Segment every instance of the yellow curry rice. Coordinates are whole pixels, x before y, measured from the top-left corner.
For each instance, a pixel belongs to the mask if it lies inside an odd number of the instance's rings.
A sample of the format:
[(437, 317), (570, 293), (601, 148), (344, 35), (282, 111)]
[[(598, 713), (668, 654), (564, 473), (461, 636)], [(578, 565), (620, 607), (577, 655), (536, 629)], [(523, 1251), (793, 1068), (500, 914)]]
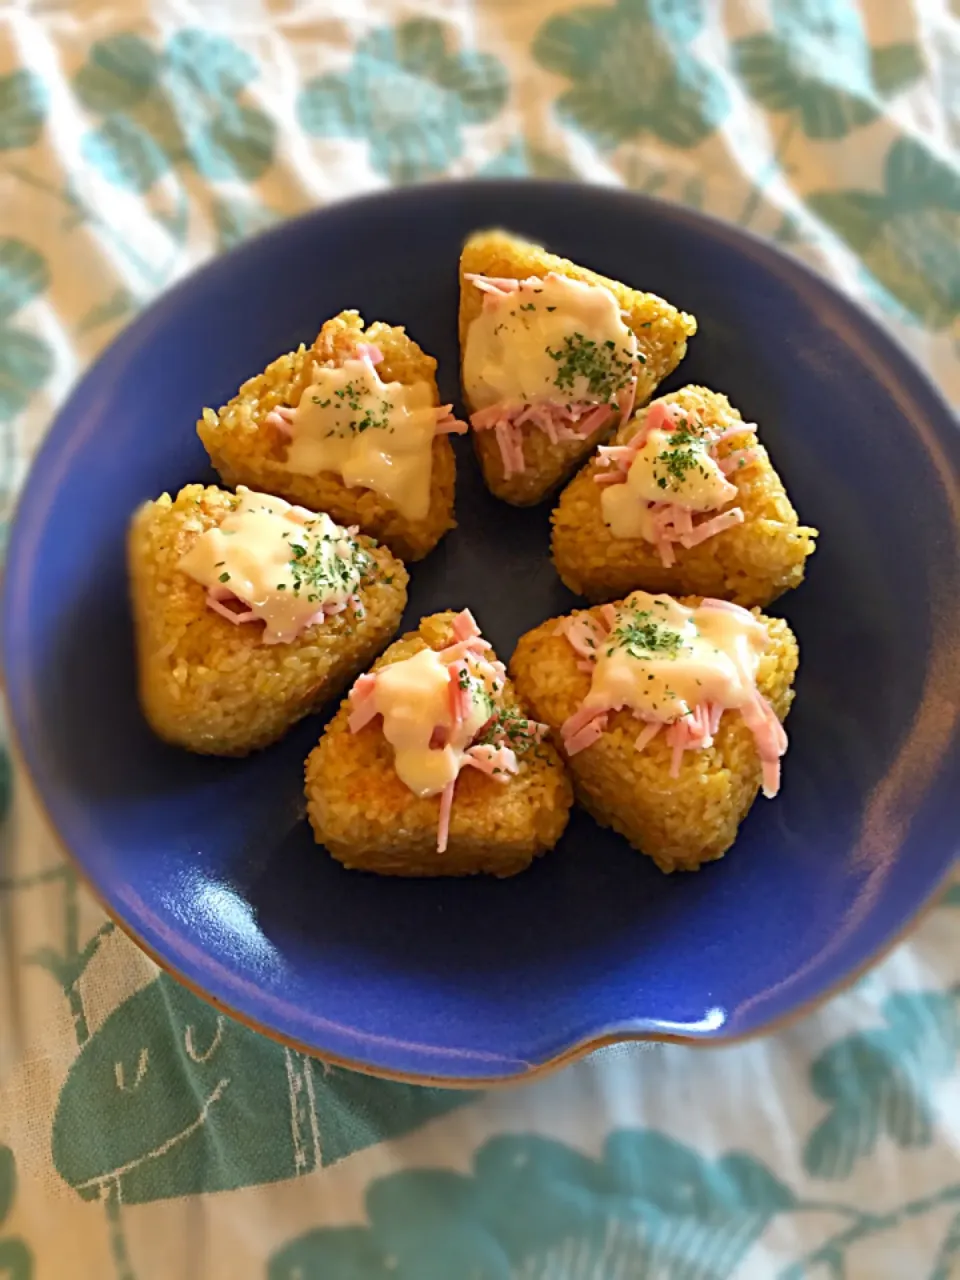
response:
[[(635, 332), (643, 362), (639, 368), (636, 404), (642, 404), (651, 396), (659, 383), (677, 366), (685, 354), (687, 341), (696, 331), (696, 320), (652, 293), (644, 293), (582, 267), (504, 231), (493, 230), (476, 233), (465, 243), (460, 262), (459, 338), (462, 356), (469, 326), (482, 310), (483, 294), (463, 278), (468, 273), (515, 279), (542, 278), (551, 272), (592, 285), (601, 285), (612, 292), (625, 312), (625, 323)], [(472, 431), (474, 444), (487, 485), (496, 496), (517, 506), (537, 504), (555, 490), (610, 431), (606, 426), (585, 439), (551, 443), (546, 435), (530, 423), (521, 427), (526, 470), (506, 478), (494, 431)]]
[(195, 484), (184, 487), (174, 500), (166, 494), (141, 506), (132, 519), (128, 543), (130, 585), (138, 661), (140, 698), (145, 716), (159, 736), (176, 745), (205, 754), (240, 756), (274, 742), (294, 723), (340, 693), (346, 684), (373, 659), (396, 632), (406, 600), (407, 572), (387, 549), (358, 538), (372, 560), (358, 591), (364, 614), (359, 618), (349, 609), (307, 629), (291, 643), (262, 644), (263, 623), (233, 624), (206, 606), (206, 588), (178, 569), (179, 561), (202, 533), (218, 524), (237, 501), (222, 489)]
[[(798, 516), (764, 447), (747, 435), (730, 438), (719, 446), (721, 454), (752, 444), (757, 460), (727, 477), (739, 491), (727, 506), (740, 506), (745, 521), (689, 549), (676, 545), (676, 563), (664, 568), (655, 546), (641, 538), (617, 538), (605, 522), (601, 502), (603, 489), (594, 479), (603, 471), (597, 458), (591, 459), (564, 490), (552, 517), (553, 560), (562, 580), (571, 590), (595, 602), (617, 599), (636, 589), (675, 594), (686, 592), (730, 600), (745, 607), (764, 606), (803, 580), (806, 558), (814, 552), (817, 530), (799, 524)], [(699, 386), (688, 386), (663, 398), (665, 403), (675, 403), (699, 417), (706, 426), (731, 424), (741, 419), (726, 397)], [(642, 414), (620, 429), (614, 443), (627, 444), (642, 424)]]
[(249, 379), (221, 410), (205, 409), (196, 430), (225, 485), (245, 485), (317, 511), (323, 511), (344, 525), (358, 525), (363, 532), (385, 543), (401, 559), (415, 561), (426, 555), (455, 523), (453, 515), (456, 466), (449, 436), (439, 435), (433, 440), (430, 506), (424, 519), (409, 520), (372, 489), (346, 486), (333, 471), (301, 476), (285, 468), (288, 439), (265, 419), (278, 407), (296, 407), (312, 378), (314, 363), (340, 363), (354, 353), (358, 341), (376, 345), (385, 357), (377, 369), (381, 379), (409, 385), (425, 380), (433, 389), (434, 403), (440, 404), (436, 383), (436, 360), (424, 352), (401, 328), (376, 322), (365, 328), (357, 311), (346, 311), (325, 323), (311, 348), (303, 346), (274, 360), (264, 372)]
[[(684, 752), (677, 778), (670, 777), (672, 751), (662, 733), (637, 752), (638, 723), (628, 709), (610, 713), (607, 729), (595, 744), (577, 753), (568, 762), (577, 799), (601, 825), (612, 827), (666, 872), (697, 869), (702, 863), (721, 857), (734, 842), (739, 825), (756, 799), (761, 783), (761, 766), (752, 734), (737, 711), (725, 711), (711, 747)], [(556, 617), (521, 637), (509, 666), (518, 691), (537, 718), (549, 724), (557, 736), (563, 723), (578, 710), (591, 686), (591, 674), (578, 669), (578, 657), (565, 637), (558, 634)], [(757, 686), (783, 721), (793, 700), (793, 682), (798, 662), (797, 642), (786, 622), (754, 612), (769, 634), (769, 644), (758, 665)], [(573, 613), (573, 617), (586, 612), (600, 622), (600, 607)], [(692, 607), (700, 603), (697, 597), (680, 601)]]
[[(573, 796), (559, 753), (549, 741), (518, 751), (519, 772), (504, 783), (470, 768), (462, 771), (455, 786), (447, 851), (437, 852), (440, 797), (417, 798), (396, 775), (393, 751), (377, 719), (353, 735), (348, 729), (349, 705), (345, 700), (306, 762), (307, 813), (318, 842), (348, 868), (402, 876), (460, 876), (485, 872), (502, 878), (523, 871), (535, 857), (554, 847), (564, 830)], [(424, 617), (417, 631), (406, 634), (386, 651), (372, 669), (406, 659), (428, 646), (439, 650), (453, 642), (453, 612)], [(505, 705), (527, 711), (508, 681), (502, 693)]]

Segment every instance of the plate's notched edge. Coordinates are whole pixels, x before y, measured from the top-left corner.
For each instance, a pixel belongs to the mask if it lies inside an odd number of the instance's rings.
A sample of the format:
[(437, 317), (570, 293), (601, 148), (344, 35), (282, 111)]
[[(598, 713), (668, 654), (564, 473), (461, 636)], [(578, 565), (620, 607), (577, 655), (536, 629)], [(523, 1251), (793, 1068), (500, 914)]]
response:
[[(157, 967), (207, 1004), (254, 1032), (278, 1044), (329, 1065), (389, 1082), (455, 1090), (480, 1091), (514, 1086), (538, 1081), (607, 1047), (626, 1044), (673, 1045), (699, 1049), (737, 1047), (788, 1028), (805, 1019), (832, 998), (856, 984), (864, 974), (877, 965), (908, 937), (935, 907), (952, 882), (954, 867), (950, 865), (927, 899), (897, 932), (849, 973), (791, 1011), (742, 1033), (732, 1034), (713, 1032), (698, 1036), (669, 1033), (608, 1029), (574, 1041), (568, 1048), (540, 1062), (526, 1062), (524, 1071), (491, 1076), (458, 1076), (426, 1072), (398, 1071), (324, 1051), (266, 1026), (203, 989), (156, 952), (107, 903), (51, 823), (51, 832), (64, 857), (74, 865), (81, 879), (106, 915)], [(36, 799), (46, 820), (51, 822), (39, 792)]]
[[(854, 970), (792, 1010), (734, 1034), (717, 1029), (696, 1035), (606, 1028), (576, 1042), (546, 1061), (525, 1063), (525, 1070), (500, 1075), (464, 1077), (442, 1074), (396, 1071), (332, 1054), (274, 1031), (205, 991), (158, 954), (108, 905), (57, 832), (38, 784), (32, 784), (37, 801), (60, 846), (107, 914), (158, 966), (197, 995), (245, 1026), (297, 1051), (347, 1069), (399, 1082), (476, 1090), (535, 1080), (611, 1044), (627, 1042), (722, 1046), (745, 1042), (801, 1019), (827, 999), (850, 985), (898, 944), (937, 902), (953, 874), (950, 865), (912, 916)], [(801, 259), (786, 254), (762, 238), (707, 214), (676, 207), (656, 198), (609, 188), (603, 194), (623, 207), (645, 206), (656, 219), (668, 216), (731, 250), (750, 253), (800, 290), (830, 298), (835, 316), (844, 318), (860, 347), (874, 335), (897, 361), (898, 370), (883, 379), (885, 383), (909, 377), (911, 398), (925, 400), (927, 408), (959, 426), (955, 412), (900, 338)], [(523, 189), (544, 199), (583, 196), (583, 184), (521, 180), (426, 184), (389, 193), (389, 198), (412, 206), (432, 198), (468, 202), (474, 190), (505, 197)], [(375, 192), (304, 214), (264, 232), (236, 250), (238, 254), (261, 252), (268, 241), (288, 233), (292, 223), (306, 224), (335, 208), (341, 215), (383, 202), (384, 192)], [(89, 369), (58, 412), (62, 413), (74, 402), (82, 407), (101, 363), (122, 358), (126, 345), (143, 340), (141, 329), (122, 331)], [(28, 540), (36, 527), (24, 517), (25, 499), (34, 495), (40, 482), (31, 478), (22, 487), (11, 522), (8, 551)], [(0, 575), (0, 598), (5, 618), (0, 651), (5, 659), (11, 646), (10, 601), (25, 584), (5, 570)], [(163, 296), (162, 305), (171, 306), (194, 286), (198, 274), (223, 268), (224, 259), (199, 265)], [(21, 761), (32, 755), (17, 745), (18, 717), (13, 712), (16, 694), (11, 697), (10, 734)], [(41, 443), (36, 462), (57, 454), (53, 430)], [(948, 447), (937, 430), (933, 442), (953, 454), (960, 429)], [(20, 702), (22, 726), (29, 724), (31, 704)], [(38, 492), (50, 495), (50, 475)], [(960, 495), (954, 490), (952, 507), (956, 515)], [(6, 661), (0, 663), (0, 678), (6, 683)], [(944, 477), (943, 456), (938, 471)], [(519, 1061), (504, 1055), (502, 1061)]]

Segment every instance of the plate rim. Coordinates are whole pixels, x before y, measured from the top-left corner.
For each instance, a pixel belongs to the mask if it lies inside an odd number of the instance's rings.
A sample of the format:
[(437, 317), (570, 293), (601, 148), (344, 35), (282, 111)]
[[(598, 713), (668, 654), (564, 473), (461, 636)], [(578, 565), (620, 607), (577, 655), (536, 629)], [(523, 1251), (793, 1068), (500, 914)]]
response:
[[(884, 935), (857, 965), (796, 1006), (734, 1034), (719, 1028), (698, 1034), (606, 1027), (574, 1041), (552, 1057), (495, 1075), (462, 1077), (433, 1070), (397, 1071), (300, 1042), (209, 993), (146, 942), (93, 881), (78, 853), (72, 849), (48, 805), (41, 754), (28, 741), (29, 716), (10, 672), (18, 667), (11, 602), (30, 582), (25, 566), (30, 547), (29, 499), (47, 476), (45, 464), (67, 465), (85, 397), (99, 378), (101, 366), (126, 357), (125, 347), (137, 348), (150, 327), (204, 276), (215, 277), (246, 254), (269, 252), (269, 244), (308, 224), (320, 227), (326, 215), (392, 204), (421, 206), (436, 197), (468, 201), (471, 191), (483, 192), (490, 203), (520, 189), (538, 192), (541, 200), (588, 196), (645, 211), (649, 219), (684, 223), (689, 235), (710, 240), (727, 252), (747, 254), (765, 271), (787, 280), (798, 293), (825, 295), (851, 325), (845, 341), (855, 337), (871, 373), (885, 389), (906, 386), (913, 397), (925, 401), (921, 435), (944, 486), (945, 498), (953, 516), (954, 554), (960, 544), (960, 422), (949, 401), (898, 332), (805, 261), (757, 233), (711, 214), (622, 188), (567, 181), (515, 178), (428, 183), (374, 191), (322, 205), (281, 221), (222, 254), (197, 264), (163, 291), (98, 353), (52, 416), (14, 503), (0, 585), (0, 676), (7, 699), (11, 753), (29, 779), (40, 810), (56, 842), (109, 917), (160, 968), (217, 1009), (272, 1040), (323, 1061), (387, 1080), (444, 1087), (478, 1089), (535, 1079), (610, 1044), (628, 1042), (734, 1045), (768, 1034), (803, 1017), (853, 982), (894, 948), (936, 903), (952, 877), (955, 853), (950, 855), (941, 876), (930, 886), (898, 928)], [(436, 1066), (444, 1060), (440, 1049), (418, 1045), (418, 1052)], [(517, 1057), (495, 1054), (502, 1061), (518, 1062)]]
[[(217, 1011), (274, 1043), (325, 1064), (386, 1082), (469, 1092), (490, 1091), (536, 1082), (601, 1050), (616, 1045), (679, 1045), (702, 1050), (733, 1048), (748, 1045), (796, 1025), (855, 984), (917, 930), (952, 885), (954, 865), (949, 866), (933, 889), (892, 936), (886, 939), (857, 966), (790, 1011), (743, 1032), (720, 1034), (712, 1032), (699, 1036), (665, 1032), (608, 1029), (580, 1039), (558, 1053), (535, 1064), (526, 1063), (526, 1070), (487, 1076), (460, 1076), (393, 1070), (339, 1054), (326, 1052), (288, 1035), (236, 1009), (229, 1001), (218, 999), (180, 971), (139, 936), (135, 929), (109, 904), (55, 826), (38, 789), (34, 785), (34, 797), (64, 858), (74, 867), (85, 887), (113, 924), (165, 974)], [(18, 756), (20, 744), (14, 738)]]

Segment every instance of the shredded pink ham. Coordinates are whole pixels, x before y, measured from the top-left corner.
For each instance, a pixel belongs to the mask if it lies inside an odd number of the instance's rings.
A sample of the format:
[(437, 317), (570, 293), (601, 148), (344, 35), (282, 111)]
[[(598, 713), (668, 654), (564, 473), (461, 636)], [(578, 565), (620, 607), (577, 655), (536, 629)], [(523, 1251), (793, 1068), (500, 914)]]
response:
[[(769, 702), (755, 687), (753, 697), (741, 709), (741, 713), (754, 738), (761, 761), (762, 775), (762, 788), (766, 798), (771, 798), (779, 791), (780, 775), (780, 759), (787, 750), (788, 742), (786, 731)], [(717, 610), (746, 612), (728, 602), (709, 598), (704, 600), (701, 606)], [(741, 678), (749, 675), (741, 668)]]
[(459, 659), (448, 663), (449, 693), (450, 712), (454, 727), (459, 726), (469, 714), (470, 706), (470, 689), (462, 686), (462, 680), (466, 679), (469, 673), (469, 669), (464, 659)]
[(608, 716), (606, 712), (600, 712), (591, 720), (584, 724), (574, 733), (564, 738), (564, 745), (568, 756), (572, 756), (594, 744), (600, 738), (607, 727)]
[(754, 737), (761, 762), (762, 774), (762, 787), (765, 797), (771, 798), (778, 793), (780, 782), (780, 759), (786, 751), (788, 743), (786, 732), (769, 703), (758, 691), (754, 698), (741, 709), (744, 721)]
[(376, 716), (375, 701), (373, 696), (376, 684), (376, 673), (365, 673), (358, 677), (351, 690), (350, 696), (351, 712), (348, 724), (349, 732), (356, 733)]
[(684, 548), (689, 549), (728, 529), (743, 523), (745, 518), (742, 509), (737, 507), (721, 513), (697, 525), (689, 532), (683, 533), (678, 540)]
[(755, 435), (758, 429), (756, 423), (741, 421), (726, 428), (714, 437), (714, 445), (719, 444), (729, 439), (744, 435)]
[[(453, 411), (453, 403), (436, 407), (435, 434), (465, 434), (469, 428), (467, 423), (457, 418)], [(264, 424), (274, 428), (287, 438), (292, 437), (296, 408), (283, 405), (278, 405), (264, 419)], [(376, 378), (375, 367), (384, 361), (384, 354), (376, 344), (360, 342), (346, 358), (355, 358), (366, 364), (370, 373)]]
[(492, 645), (482, 637), (478, 626), (469, 609), (464, 609), (454, 618), (453, 627), (455, 642), (441, 651), (441, 656), (449, 663), (468, 655), (483, 659), (489, 665), (497, 680), (502, 682), (506, 676), (506, 669), (503, 663), (497, 660), (492, 661), (484, 655), (492, 649)]
[[(261, 620), (256, 612), (248, 608), (243, 601), (227, 588), (217, 585), (207, 589), (205, 601), (207, 607), (236, 626)], [(323, 605), (314, 613), (304, 620), (300, 629), (304, 630), (346, 610), (346, 603), (331, 603)], [(357, 613), (362, 607), (358, 596), (353, 595), (349, 602)], [(269, 644), (288, 642), (279, 638), (269, 639), (265, 638), (264, 643)]]
[(265, 424), (273, 427), (282, 434), (288, 437), (292, 435), (292, 428), (296, 409), (281, 405), (273, 409), (264, 419)]
[(509, 775), (516, 774), (518, 767), (516, 753), (505, 745), (479, 744), (468, 748), (465, 754), (465, 763), (490, 776), (498, 776), (501, 781), (507, 781)]
[(672, 751), (670, 777), (678, 777), (684, 752), (688, 750), (697, 750), (711, 747), (713, 740), (713, 713), (710, 705), (703, 703), (694, 708), (689, 715), (682, 717), (666, 727), (666, 740)]
[(439, 435), (446, 434), (465, 434), (469, 428), (467, 423), (455, 417), (452, 404), (448, 404), (437, 407), (437, 419), (435, 427), (435, 434)]
[[(619, 410), (620, 424), (627, 422), (632, 414), (636, 396), (637, 378), (635, 374), (617, 394), (617, 406), (590, 401), (560, 402), (545, 400), (529, 403), (501, 403), (477, 411), (470, 416), (470, 424), (476, 431), (493, 430), (500, 450), (506, 478), (525, 471), (522, 426), (530, 425), (543, 432), (552, 445), (574, 440), (586, 440), (607, 425)], [(524, 286), (535, 287), (543, 282), (535, 276), (524, 280), (467, 273), (464, 278), (484, 293), (483, 307), (488, 309), (499, 305), (499, 300), (517, 293)]]
[[(616, 446), (598, 446), (598, 457), (602, 460), (603, 464), (614, 463), (618, 464), (622, 463), (629, 465), (641, 445), (628, 444)], [(625, 476), (615, 472), (603, 477), (616, 483), (624, 483)], [(644, 439), (647, 433), (643, 432)]]
[(594, 620), (590, 614), (586, 612), (564, 620), (557, 629), (558, 633), (565, 636), (579, 657), (592, 663), (595, 659), (597, 646), (605, 635), (602, 627)]
[[(232, 623), (237, 625), (256, 620), (258, 616), (255, 612), (244, 607), (243, 602), (231, 592), (225, 590), (220, 587), (208, 589), (206, 596), (206, 605), (212, 610)], [(236, 604), (237, 608), (229, 607)]]
[(605, 718), (610, 708), (591, 706), (585, 701), (577, 711), (572, 714), (564, 723), (561, 728), (561, 732), (565, 745), (571, 740), (576, 738), (578, 734), (594, 720), (598, 718)]
[(637, 379), (635, 375), (625, 387), (620, 390), (617, 395), (617, 401), (620, 412), (620, 420), (621, 426), (629, 421), (633, 413), (635, 404), (637, 387)]
[(726, 476), (755, 462), (759, 457), (758, 450), (751, 448), (742, 448), (731, 452), (717, 460), (721, 472)]
[[(663, 567), (670, 568), (676, 561), (675, 544), (689, 549), (745, 521), (742, 509), (734, 506), (694, 525), (694, 513), (679, 503), (648, 503), (651, 520), (651, 540), (660, 557)], [(598, 466), (603, 469), (594, 474), (594, 482), (603, 487), (625, 483), (631, 466), (653, 430), (671, 432), (688, 419), (686, 413), (678, 404), (659, 400), (649, 406), (644, 422), (633, 438), (626, 445), (598, 446)], [(709, 437), (708, 452), (725, 476), (755, 462), (760, 455), (756, 448), (740, 448), (720, 458), (716, 452), (718, 444), (730, 438), (755, 433), (757, 424), (741, 422)]]
[(383, 362), (384, 357), (380, 348), (374, 344), (361, 342), (357, 344), (355, 350), (357, 358), (375, 366)]
[(438, 823), (438, 832), (437, 847), (438, 853), (445, 853), (448, 843), (450, 822), (456, 778), (445, 785), (441, 793)]
[(442, 651), (442, 656), (447, 663), (454, 662), (468, 655), (478, 655), (491, 647), (489, 642), (479, 639), (474, 639), (459, 641), (449, 646)]
[(608, 421), (613, 411), (608, 404), (595, 405), (590, 402), (578, 402), (574, 405), (562, 405), (549, 401), (521, 405), (513, 417), (512, 426), (517, 429), (528, 423), (537, 427), (545, 433), (552, 444), (558, 444), (562, 439), (585, 438), (591, 435)]
[[(725, 707), (720, 703), (703, 702), (694, 707), (691, 713), (672, 722), (649, 720), (635, 709), (634, 717), (646, 721), (635, 742), (636, 751), (643, 751), (662, 729), (671, 752), (670, 777), (678, 777), (684, 751), (710, 748), (717, 733)], [(769, 702), (756, 687), (752, 675), (740, 665), (740, 675), (745, 684), (753, 687), (752, 694), (739, 710), (754, 739), (761, 765), (762, 790), (766, 798), (772, 798), (778, 793), (780, 782), (780, 761), (789, 746), (786, 731)], [(587, 613), (563, 620), (557, 625), (556, 634), (565, 637), (578, 657), (578, 669), (591, 672), (596, 663), (598, 643), (590, 647), (588, 640), (603, 640), (617, 619), (615, 605), (604, 605), (600, 611), (600, 620)], [(609, 713), (621, 710), (622, 706), (591, 706), (585, 701), (561, 726), (561, 741), (568, 758), (594, 745), (608, 728)], [(705, 597), (698, 608), (721, 610), (754, 619), (737, 604)]]
[[(464, 274), (464, 279), (473, 284), (483, 292), (508, 295), (519, 290), (521, 282), (519, 279), (510, 277), (492, 277), (472, 272)], [(528, 281), (537, 279), (531, 276)]]
[[(455, 639), (462, 642), (481, 639), (481, 631), (469, 609), (464, 609), (453, 619), (452, 628)], [(490, 647), (487, 641), (483, 641), (484, 647)]]
[(501, 454), (505, 477), (521, 473), (526, 469), (523, 447), (522, 425), (529, 423), (545, 433), (552, 444), (573, 440), (586, 440), (608, 423), (616, 412), (610, 405), (581, 402), (570, 404), (545, 401), (517, 406), (496, 405), (471, 415), (470, 424), (479, 431), (493, 428)]
[(737, 616), (747, 612), (743, 607), (732, 602), (712, 597), (704, 597), (698, 607), (727, 612)]
[[(463, 723), (471, 708), (471, 692), (461, 684), (461, 676), (470, 671), (465, 658), (471, 657), (478, 666), (485, 667), (501, 687), (506, 677), (506, 669), (500, 661), (491, 661), (487, 655), (492, 646), (484, 639), (470, 609), (464, 609), (452, 620), (454, 643), (439, 651), (438, 656), (447, 664), (450, 719), (454, 727)], [(510, 745), (508, 733), (494, 715), (481, 728), (476, 736), (489, 736), (491, 741), (468, 746), (462, 756), (461, 767), (472, 767), (504, 783), (519, 769), (516, 753)], [(375, 693), (377, 672), (367, 672), (356, 679), (348, 695), (350, 708), (348, 728), (351, 733), (357, 733), (375, 720), (377, 715)], [(455, 780), (446, 785), (441, 793), (438, 829), (438, 853), (446, 852), (455, 784)], [(450, 739), (447, 725), (434, 726), (430, 739), (430, 748), (442, 749)], [(549, 726), (528, 720), (524, 734), (533, 742), (540, 742)]]

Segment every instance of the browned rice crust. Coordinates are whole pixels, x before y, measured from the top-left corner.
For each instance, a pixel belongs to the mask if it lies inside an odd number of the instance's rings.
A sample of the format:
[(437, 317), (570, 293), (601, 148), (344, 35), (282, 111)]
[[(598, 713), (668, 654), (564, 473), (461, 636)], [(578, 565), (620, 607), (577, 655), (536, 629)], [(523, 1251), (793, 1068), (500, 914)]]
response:
[[(674, 594), (689, 593), (728, 599), (745, 607), (764, 606), (803, 580), (806, 558), (814, 552), (817, 530), (800, 525), (795, 511), (763, 445), (757, 445), (758, 461), (729, 476), (739, 493), (727, 506), (741, 506), (745, 522), (692, 548), (675, 547), (676, 563), (665, 569), (654, 546), (644, 540), (616, 538), (604, 521), (601, 502), (602, 489), (594, 480), (601, 469), (596, 458), (590, 460), (565, 489), (553, 514), (552, 555), (559, 575), (570, 589), (594, 602), (615, 600), (637, 589)], [(692, 411), (708, 424), (740, 420), (740, 415), (724, 396), (702, 387), (688, 386), (662, 398)], [(625, 425), (615, 436), (615, 443), (626, 444), (638, 431), (642, 416)], [(734, 437), (720, 445), (721, 454), (751, 443), (748, 437)]]
[(317, 511), (324, 511), (341, 524), (359, 526), (361, 531), (383, 542), (402, 560), (415, 561), (424, 557), (455, 524), (453, 514), (456, 466), (452, 446), (447, 435), (436, 436), (433, 447), (430, 509), (423, 520), (408, 520), (373, 490), (347, 487), (335, 473), (327, 472), (314, 476), (292, 474), (283, 466), (287, 445), (284, 435), (264, 421), (276, 406), (295, 407), (310, 380), (313, 361), (337, 361), (353, 351), (358, 340), (378, 345), (385, 358), (377, 370), (385, 381), (398, 381), (406, 385), (425, 380), (433, 387), (434, 403), (440, 403), (436, 383), (436, 360), (424, 352), (401, 328), (376, 322), (365, 328), (359, 313), (349, 310), (326, 322), (311, 348), (302, 347), (273, 361), (264, 371), (245, 382), (235, 397), (217, 412), (207, 407), (197, 425), (197, 432), (224, 484), (231, 487), (241, 484)]
[[(684, 753), (678, 778), (670, 778), (671, 751), (661, 733), (639, 753), (634, 746), (640, 727), (628, 710), (611, 713), (607, 729), (597, 743), (573, 756), (568, 762), (577, 799), (601, 825), (612, 827), (666, 872), (697, 869), (702, 863), (721, 857), (734, 842), (739, 825), (755, 800), (761, 783), (761, 767), (752, 736), (739, 713), (725, 712), (712, 747)], [(509, 667), (517, 689), (538, 719), (550, 725), (558, 742), (561, 724), (579, 708), (591, 685), (590, 675), (577, 668), (577, 656), (567, 640), (556, 634), (558, 619), (551, 619), (521, 637)], [(798, 662), (797, 643), (785, 621), (766, 617), (753, 610), (769, 631), (770, 645), (760, 661), (757, 684), (782, 721), (794, 698), (792, 685)], [(599, 620), (600, 607), (574, 613), (574, 617), (586, 612)], [(682, 604), (697, 605), (700, 598), (685, 598)]]
[(140, 699), (145, 716), (157, 735), (174, 744), (202, 754), (241, 756), (276, 741), (297, 721), (339, 694), (356, 673), (364, 669), (395, 633), (406, 601), (408, 576), (404, 567), (387, 549), (360, 538), (373, 559), (373, 568), (359, 590), (365, 616), (358, 620), (350, 609), (306, 630), (291, 643), (262, 645), (262, 623), (233, 624), (205, 606), (205, 588), (176, 567), (203, 531), (215, 526), (238, 500), (215, 486), (187, 485), (173, 500), (166, 494), (144, 505), (133, 515), (128, 542), (130, 585), (138, 661)]
[[(614, 294), (627, 314), (626, 322), (637, 335), (639, 349), (645, 360), (638, 381), (636, 404), (641, 406), (685, 355), (687, 340), (696, 332), (696, 320), (655, 295), (638, 291), (553, 254), (540, 247), (498, 229), (475, 233), (465, 244), (460, 261), (460, 285), (459, 334), (462, 358), (468, 327), (482, 309), (482, 293), (463, 278), (468, 273), (521, 279), (555, 273), (591, 284), (603, 285)], [(526, 470), (506, 479), (494, 431), (471, 432), (486, 484), (496, 496), (516, 506), (534, 505), (549, 496), (611, 431), (607, 426), (585, 439), (551, 444), (545, 433), (527, 423), (521, 428)], [(468, 413), (474, 411), (464, 393)]]
[[(349, 707), (346, 699), (306, 762), (307, 812), (317, 841), (348, 868), (402, 876), (461, 876), (485, 872), (502, 878), (523, 871), (535, 857), (554, 847), (564, 830), (573, 796), (558, 750), (547, 741), (519, 755), (519, 773), (504, 784), (473, 769), (464, 769), (456, 783), (447, 850), (441, 855), (436, 850), (440, 797), (417, 798), (396, 775), (392, 751), (378, 720), (353, 735), (348, 729)], [(392, 644), (373, 669), (408, 658), (429, 645), (439, 650), (453, 641), (453, 612), (424, 617), (418, 629)], [(509, 681), (504, 690), (505, 704), (523, 707)]]

